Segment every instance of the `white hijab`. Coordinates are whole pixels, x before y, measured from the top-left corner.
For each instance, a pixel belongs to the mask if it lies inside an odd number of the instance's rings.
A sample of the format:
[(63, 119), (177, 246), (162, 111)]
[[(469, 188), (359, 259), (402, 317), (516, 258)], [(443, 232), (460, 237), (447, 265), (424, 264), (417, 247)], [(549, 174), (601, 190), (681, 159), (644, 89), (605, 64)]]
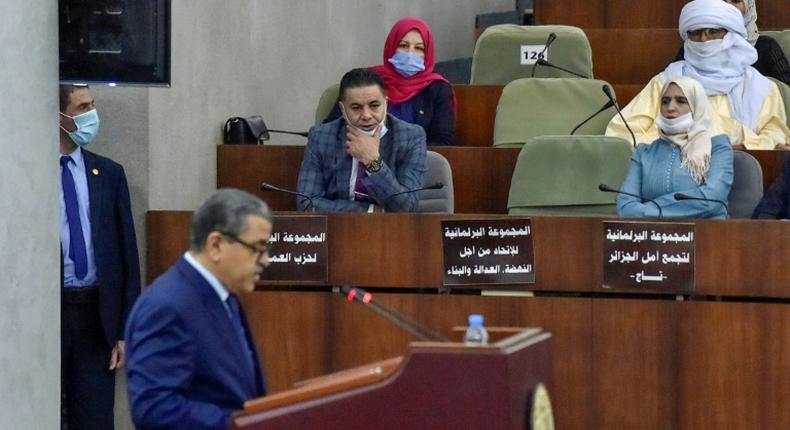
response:
[(680, 147), (682, 154), (682, 161), (681, 166), (687, 169), (697, 184), (702, 184), (708, 173), (712, 148), (711, 135), (709, 131), (712, 125), (713, 117), (707, 96), (704, 89), (700, 83), (688, 77), (680, 76), (670, 79), (664, 84), (661, 93), (662, 99), (670, 84), (675, 83), (681, 89), (689, 103), (693, 120), (693, 124), (687, 134), (666, 135), (659, 127), (658, 131), (661, 138), (675, 144)]
[[(669, 78), (680, 75), (691, 77), (699, 82), (705, 89), (707, 95), (727, 95), (732, 109), (732, 116), (747, 127), (756, 131), (758, 118), (764, 101), (770, 90), (770, 81), (750, 66), (757, 60), (757, 51), (746, 39), (747, 32), (744, 23), (744, 17), (737, 8), (721, 0), (693, 0), (683, 7), (679, 20), (679, 31), (684, 43), (684, 60), (670, 64), (661, 75), (662, 82), (666, 82)], [(723, 39), (704, 42), (689, 41), (687, 32), (702, 28), (723, 28), (729, 31)]]
[(749, 43), (754, 46), (759, 38), (759, 31), (756, 23), (757, 19), (757, 12), (756, 7), (755, 0), (744, 0), (745, 8), (744, 20), (746, 25), (747, 30), (747, 34), (746, 38)]

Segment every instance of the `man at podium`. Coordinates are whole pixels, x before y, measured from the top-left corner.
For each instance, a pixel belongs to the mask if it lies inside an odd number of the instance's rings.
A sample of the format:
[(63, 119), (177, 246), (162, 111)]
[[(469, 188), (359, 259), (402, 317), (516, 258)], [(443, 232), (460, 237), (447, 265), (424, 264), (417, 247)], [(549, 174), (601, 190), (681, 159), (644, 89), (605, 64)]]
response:
[(252, 291), (264, 268), (269, 265), (269, 239), (272, 229), (272, 215), (266, 203), (246, 192), (233, 189), (220, 189), (211, 195), (193, 215), (190, 236), (190, 249), (143, 293), (131, 311), (126, 329), (128, 390), (133, 420), (138, 429), (228, 429), (232, 412), (242, 409), (245, 400), (266, 394), (265, 385), (259, 360), (244, 312), (239, 305), (238, 295)]

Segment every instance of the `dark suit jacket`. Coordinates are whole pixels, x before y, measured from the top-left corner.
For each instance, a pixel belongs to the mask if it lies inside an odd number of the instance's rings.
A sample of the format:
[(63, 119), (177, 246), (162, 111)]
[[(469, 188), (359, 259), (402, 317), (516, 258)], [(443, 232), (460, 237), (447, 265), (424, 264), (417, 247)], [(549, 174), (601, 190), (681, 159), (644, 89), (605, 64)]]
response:
[(89, 193), (91, 232), (100, 291), (100, 312), (102, 324), (107, 341), (111, 345), (122, 338), (125, 321), (133, 304), (140, 293), (139, 259), (127, 180), (122, 166), (107, 158), (82, 149), (83, 153)]
[[(443, 146), (454, 145), (454, 124), (455, 114), (452, 102), (452, 87), (449, 83), (442, 81), (434, 81), (409, 100), (417, 112), (416, 124), (421, 126), (425, 131), (428, 146)], [(329, 122), (341, 117), (340, 109), (336, 104), (324, 123)]]
[[(297, 183), (297, 190), (303, 194), (316, 197), (312, 199), (317, 211), (336, 212), (340, 211), (357, 212), (367, 211), (369, 204), (349, 199), (349, 189), (353, 158), (345, 152), (346, 128), (343, 118), (311, 128)], [(381, 138), (380, 153), (383, 163), (381, 170), (364, 178), (363, 182), (367, 189), (370, 197), (389, 212), (414, 212), (418, 205), (418, 194), (414, 192), (395, 195), (397, 193), (422, 187), (426, 166), (426, 147), (424, 130), (417, 126), (388, 115), (386, 122), (389, 131)], [(297, 198), (297, 204), (300, 210), (310, 210), (310, 202), (303, 198)]]
[(759, 219), (786, 219), (790, 217), (790, 153), (784, 154), (782, 171), (758, 204), (753, 213), (752, 218)]
[(245, 353), (222, 301), (208, 282), (182, 256), (177, 263), (155, 281), (139, 298), (130, 315), (126, 330), (128, 391), (133, 421), (138, 429), (228, 429), (231, 412), (242, 409), (244, 401), (265, 394), (265, 386), (257, 355), (246, 318), (241, 312), (248, 344), (253, 351), (255, 368), (254, 376), (243, 366)]

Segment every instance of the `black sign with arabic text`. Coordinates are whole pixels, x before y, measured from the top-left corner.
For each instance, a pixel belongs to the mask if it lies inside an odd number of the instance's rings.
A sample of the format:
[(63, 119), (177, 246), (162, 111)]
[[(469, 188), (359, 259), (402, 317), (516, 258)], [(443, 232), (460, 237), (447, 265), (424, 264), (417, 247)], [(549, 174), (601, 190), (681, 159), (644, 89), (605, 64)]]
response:
[(269, 241), (273, 246), (270, 256), (270, 266), (265, 269), (260, 281), (263, 284), (281, 284), (324, 285), (328, 284), (328, 256), (327, 217), (318, 215), (274, 215), (273, 232)]
[(510, 218), (506, 219), (442, 221), (442, 227), (444, 271), (443, 286), (495, 285), (508, 284), (526, 284), (535, 282), (534, 256), (531, 221), (527, 218)]
[(603, 250), (603, 289), (634, 289), (673, 293), (690, 293), (694, 291), (695, 266), (695, 227), (693, 223), (662, 223), (633, 221), (635, 222), (603, 222), (604, 243)]

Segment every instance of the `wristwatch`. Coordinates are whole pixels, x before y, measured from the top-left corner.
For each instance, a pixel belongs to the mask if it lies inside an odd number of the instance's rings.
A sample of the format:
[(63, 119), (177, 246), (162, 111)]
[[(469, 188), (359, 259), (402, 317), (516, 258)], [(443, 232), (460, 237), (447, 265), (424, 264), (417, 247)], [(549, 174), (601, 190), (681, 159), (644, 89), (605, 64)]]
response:
[(381, 156), (379, 156), (379, 157), (373, 160), (365, 166), (366, 170), (370, 173), (376, 173), (380, 171), (382, 167), (383, 163)]

